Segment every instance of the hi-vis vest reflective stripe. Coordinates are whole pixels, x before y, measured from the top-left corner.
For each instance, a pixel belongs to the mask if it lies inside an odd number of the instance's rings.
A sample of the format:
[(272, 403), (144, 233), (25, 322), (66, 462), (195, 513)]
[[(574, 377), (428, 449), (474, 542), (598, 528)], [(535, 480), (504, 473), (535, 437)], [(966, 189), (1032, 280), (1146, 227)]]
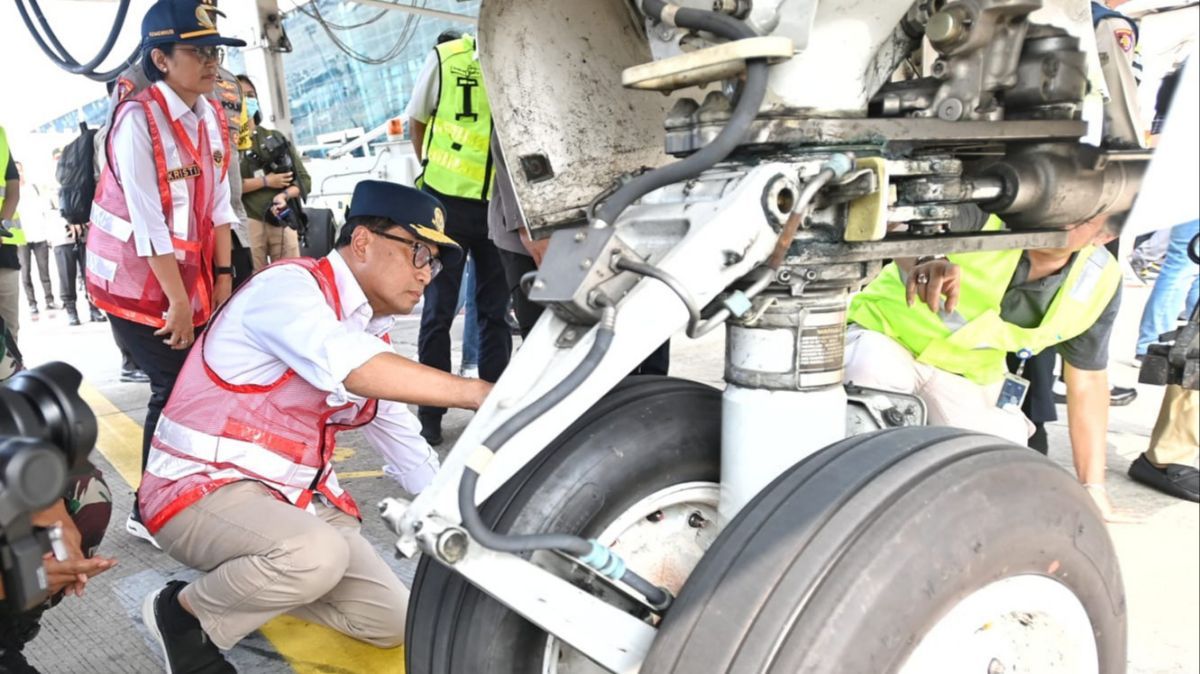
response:
[[(213, 491), (236, 481), (255, 480), (298, 508), (309, 509), (317, 494), (348, 515), (360, 516), (352, 496), (340, 487), (333, 466), (336, 433), (367, 424), (375, 417), (377, 403), (370, 399), (356, 409), (354, 405), (330, 406), (327, 391), (320, 390), (289, 369), (274, 382), (264, 385), (235, 385), (224, 380), (205, 362), (206, 337), (222, 327), (222, 314), (218, 311), (189, 353), (155, 431), (139, 494), (139, 510), (148, 529), (154, 534), (176, 514)], [(328, 259), (294, 258), (276, 264), (299, 266), (312, 274), (325, 300), (340, 321), (343, 317), (334, 271)], [(251, 278), (242, 288), (261, 282)], [(240, 301), (236, 293), (229, 303)]]
[(922, 301), (907, 307), (904, 279), (895, 263), (887, 266), (878, 278), (852, 299), (847, 320), (865, 328), (886, 334), (902, 344), (922, 362), (963, 376), (980, 384), (993, 383), (1003, 378), (1006, 371), (1005, 354), (1027, 349), (1034, 353), (1077, 336), (1093, 325), (1111, 300), (1122, 280), (1119, 265), (1103, 247), (1088, 246), (1078, 252), (1059, 291), (1052, 302), (1039, 326), (1026, 329), (1004, 321), (1000, 316), (1001, 303), (1022, 255), (1021, 250), (972, 253), (948, 256), (963, 272), (959, 302), (953, 314), (935, 314)]
[(493, 168), (490, 153), (490, 138), (492, 127), (490, 108), (479, 62), (475, 57), (475, 42), (471, 36), (458, 39), (436, 46), (440, 64), (439, 100), (425, 137), (423, 183), (445, 195), (485, 201), (491, 197)]
[[(10, 158), (10, 152), (4, 128), (0, 125), (0, 208), (2, 208), (6, 197), (6, 187), (4, 178)], [(19, 225), (19, 215), (15, 212), (11, 219), (15, 224), (8, 230), (10, 235), (0, 239), (0, 245), (23, 245), (27, 242), (24, 230)]]

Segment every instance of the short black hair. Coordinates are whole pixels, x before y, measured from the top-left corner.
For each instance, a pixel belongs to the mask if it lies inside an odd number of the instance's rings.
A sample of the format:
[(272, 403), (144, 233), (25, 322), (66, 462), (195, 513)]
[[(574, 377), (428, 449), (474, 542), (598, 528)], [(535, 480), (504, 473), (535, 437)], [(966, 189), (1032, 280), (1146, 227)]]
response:
[(143, 48), (141, 55), (141, 65), (144, 73), (148, 81), (154, 83), (166, 79), (166, 73), (160, 70), (154, 63), (151, 57), (153, 50), (157, 49), (163, 52), (167, 56), (172, 56), (175, 45), (175, 43), (163, 43), (165, 44), (150, 45)]
[(340, 230), (334, 245), (338, 250), (350, 244), (354, 230), (361, 226), (373, 232), (382, 233), (391, 228), (399, 225), (389, 219), (377, 216), (360, 215), (348, 218)]
[(1125, 226), (1131, 211), (1127, 210), (1125, 211), (1108, 213), (1101, 230), (1114, 237), (1120, 237)]
[(436, 41), (438, 45), (455, 40), (460, 39), (462, 35), (461, 31), (454, 29), (448, 29), (439, 34)]

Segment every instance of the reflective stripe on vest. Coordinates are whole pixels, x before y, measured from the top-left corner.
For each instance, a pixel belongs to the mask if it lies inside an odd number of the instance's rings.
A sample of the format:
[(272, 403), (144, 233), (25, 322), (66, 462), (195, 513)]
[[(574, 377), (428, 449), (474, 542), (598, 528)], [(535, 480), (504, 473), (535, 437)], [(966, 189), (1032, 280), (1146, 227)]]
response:
[[(273, 451), (265, 451), (261, 445), (267, 445), (261, 439), (259, 444), (227, 437), (209, 435), (183, 426), (162, 415), (156, 429), (155, 436), (177, 454), (181, 454), (200, 462), (235, 468), (250, 478), (270, 482), (275, 486), (310, 484), (318, 477), (319, 469), (294, 462)], [(168, 479), (178, 479), (183, 476), (171, 475), (169, 470), (165, 473), (156, 467), (155, 474)]]
[(1119, 265), (1104, 249), (1088, 246), (1077, 254), (1060, 289), (1037, 327), (1027, 329), (1004, 321), (1000, 316), (1001, 303), (1023, 252), (1018, 250), (951, 255), (950, 259), (961, 267), (963, 274), (958, 308), (953, 314), (935, 314), (921, 302), (907, 307), (904, 279), (895, 264), (889, 265), (880, 276), (852, 300), (848, 320), (863, 327), (885, 334), (901, 343), (922, 362), (963, 376), (983, 385), (1000, 380), (1006, 371), (1005, 354), (1025, 349), (1036, 353), (1077, 336), (1092, 326), (1111, 300), (1122, 280)]
[(440, 193), (450, 196), (480, 200), (490, 199), (492, 187), (492, 166), (490, 152), (492, 124), (490, 108), (479, 62), (475, 57), (475, 41), (470, 35), (436, 46), (440, 64), (440, 78), (438, 103), (425, 138), (425, 164), (422, 182)]

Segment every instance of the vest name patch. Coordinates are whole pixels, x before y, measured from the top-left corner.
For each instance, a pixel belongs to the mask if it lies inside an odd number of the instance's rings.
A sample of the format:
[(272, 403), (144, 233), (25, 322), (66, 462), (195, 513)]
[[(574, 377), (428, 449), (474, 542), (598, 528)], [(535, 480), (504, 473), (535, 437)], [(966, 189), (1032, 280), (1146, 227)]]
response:
[(200, 175), (200, 170), (197, 164), (193, 164), (188, 166), (169, 170), (167, 173), (167, 177), (169, 181), (174, 181), (196, 177)]

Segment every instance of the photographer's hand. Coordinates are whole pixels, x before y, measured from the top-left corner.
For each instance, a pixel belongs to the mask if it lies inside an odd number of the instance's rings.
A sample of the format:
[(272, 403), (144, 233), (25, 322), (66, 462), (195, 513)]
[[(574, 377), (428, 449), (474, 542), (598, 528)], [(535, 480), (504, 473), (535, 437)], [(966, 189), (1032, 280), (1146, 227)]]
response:
[(267, 186), (272, 189), (283, 189), (292, 183), (293, 179), (293, 172), (288, 172), (286, 173), (272, 173), (265, 176)]
[(287, 202), (289, 197), (287, 189), (275, 195), (272, 202), (271, 210), (274, 215), (278, 216), (283, 210), (287, 208)]

